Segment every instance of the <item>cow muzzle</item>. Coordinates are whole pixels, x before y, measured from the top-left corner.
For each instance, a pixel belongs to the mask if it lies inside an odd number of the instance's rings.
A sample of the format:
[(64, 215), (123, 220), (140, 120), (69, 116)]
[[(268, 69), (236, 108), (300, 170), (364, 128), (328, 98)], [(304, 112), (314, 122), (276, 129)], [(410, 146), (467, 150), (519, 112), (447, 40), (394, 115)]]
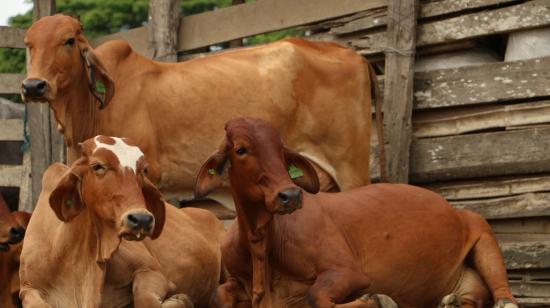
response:
[(289, 214), (302, 207), (302, 192), (300, 188), (296, 187), (292, 187), (280, 191), (277, 195), (275, 200), (276, 206), (276, 212), (279, 214)]
[(153, 215), (147, 212), (132, 212), (124, 215), (122, 221), (122, 230), (120, 234), (124, 239), (138, 241), (143, 240), (146, 236), (150, 236), (153, 232), (155, 224), (155, 220)]
[(26, 79), (22, 82), (21, 89), (21, 95), (25, 102), (35, 101), (42, 102), (46, 101), (45, 95), (48, 89), (48, 84), (45, 80), (39, 79)]

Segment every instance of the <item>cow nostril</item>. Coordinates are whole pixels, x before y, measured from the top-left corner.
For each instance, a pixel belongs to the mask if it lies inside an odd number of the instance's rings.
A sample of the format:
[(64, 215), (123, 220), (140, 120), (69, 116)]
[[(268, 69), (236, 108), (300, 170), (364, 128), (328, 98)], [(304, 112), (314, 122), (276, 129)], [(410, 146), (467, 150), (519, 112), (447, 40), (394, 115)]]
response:
[(289, 201), (289, 196), (285, 193), (287, 192), (279, 192), (278, 195), (279, 199), (283, 204), (287, 204)]
[(127, 217), (127, 220), (130, 226), (130, 227), (134, 228), (138, 226), (139, 225), (139, 221), (137, 217), (135, 215), (131, 214), (130, 213)]
[(144, 214), (138, 213), (136, 214), (129, 214), (127, 217), (127, 223), (130, 228), (135, 229), (143, 229), (147, 230), (151, 228), (154, 218), (153, 216), (149, 214)]
[(23, 95), (30, 97), (40, 97), (44, 95), (46, 91), (47, 87), (47, 85), (46, 81), (39, 79), (27, 79), (22, 82), (22, 91)]
[(45, 81), (41, 80), (36, 83), (36, 88), (41, 91), (43, 91), (45, 89), (46, 85)]

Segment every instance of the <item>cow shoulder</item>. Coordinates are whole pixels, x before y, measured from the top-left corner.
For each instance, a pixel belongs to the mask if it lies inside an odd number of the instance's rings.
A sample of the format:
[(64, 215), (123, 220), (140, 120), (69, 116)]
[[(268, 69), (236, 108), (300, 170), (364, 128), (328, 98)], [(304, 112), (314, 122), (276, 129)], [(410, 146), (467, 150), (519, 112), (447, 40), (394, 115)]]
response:
[(43, 175), (42, 182), (42, 191), (52, 191), (56, 186), (62, 176), (69, 168), (69, 167), (64, 164), (60, 163), (54, 163), (47, 168)]

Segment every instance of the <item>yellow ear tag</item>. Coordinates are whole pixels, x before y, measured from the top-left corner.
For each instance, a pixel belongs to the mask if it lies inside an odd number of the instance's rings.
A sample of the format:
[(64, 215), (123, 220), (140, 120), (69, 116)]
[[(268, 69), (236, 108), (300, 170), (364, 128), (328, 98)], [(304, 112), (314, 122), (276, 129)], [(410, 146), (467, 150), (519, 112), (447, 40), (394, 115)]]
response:
[(295, 179), (303, 176), (304, 175), (302, 170), (297, 167), (293, 165), (290, 165), (288, 169), (288, 172), (291, 178), (292, 179), (294, 180)]
[(210, 168), (209, 167), (208, 172), (210, 175), (215, 175), (216, 174), (216, 170), (214, 168)]
[(67, 199), (65, 202), (66, 206), (71, 207), (73, 204), (73, 200), (71, 199)]

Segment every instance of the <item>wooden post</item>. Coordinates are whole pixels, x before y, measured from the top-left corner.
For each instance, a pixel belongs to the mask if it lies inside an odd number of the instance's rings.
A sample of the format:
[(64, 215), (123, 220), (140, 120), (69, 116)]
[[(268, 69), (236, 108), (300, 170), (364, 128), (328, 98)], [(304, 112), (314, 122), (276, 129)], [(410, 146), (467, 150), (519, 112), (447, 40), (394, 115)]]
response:
[(177, 62), (177, 44), (180, 16), (179, 0), (150, 0), (149, 3), (149, 40), (148, 38), (149, 54), (152, 59), (165, 62)]
[[(230, 41), (230, 48), (234, 48), (241, 47), (243, 46), (243, 42), (242, 39), (237, 39)], [(232, 5), (236, 5), (245, 3), (245, 0), (232, 0)]]
[[(65, 161), (65, 147), (62, 135), (57, 130), (57, 125), (48, 104), (37, 104), (33, 103), (28, 105), (29, 129), (30, 136), (31, 166), (31, 204), (23, 207), (27, 210), (33, 210), (41, 190), (41, 183), (43, 174), (46, 168), (53, 162), (61, 162)], [(55, 0), (34, 0), (33, 17), (33, 21), (36, 21), (42, 17), (55, 13)], [(29, 58), (27, 52), (27, 65)]]
[(409, 155), (412, 131), (411, 120), (413, 101), (414, 62), (416, 42), (416, 27), (419, 8), (418, 0), (388, 0), (388, 26), (387, 30), (388, 40), (388, 46), (386, 50), (385, 73), (385, 87), (383, 108), (384, 112), (385, 143), (388, 150), (388, 177), (391, 182), (400, 183), (407, 183), (409, 175)]

